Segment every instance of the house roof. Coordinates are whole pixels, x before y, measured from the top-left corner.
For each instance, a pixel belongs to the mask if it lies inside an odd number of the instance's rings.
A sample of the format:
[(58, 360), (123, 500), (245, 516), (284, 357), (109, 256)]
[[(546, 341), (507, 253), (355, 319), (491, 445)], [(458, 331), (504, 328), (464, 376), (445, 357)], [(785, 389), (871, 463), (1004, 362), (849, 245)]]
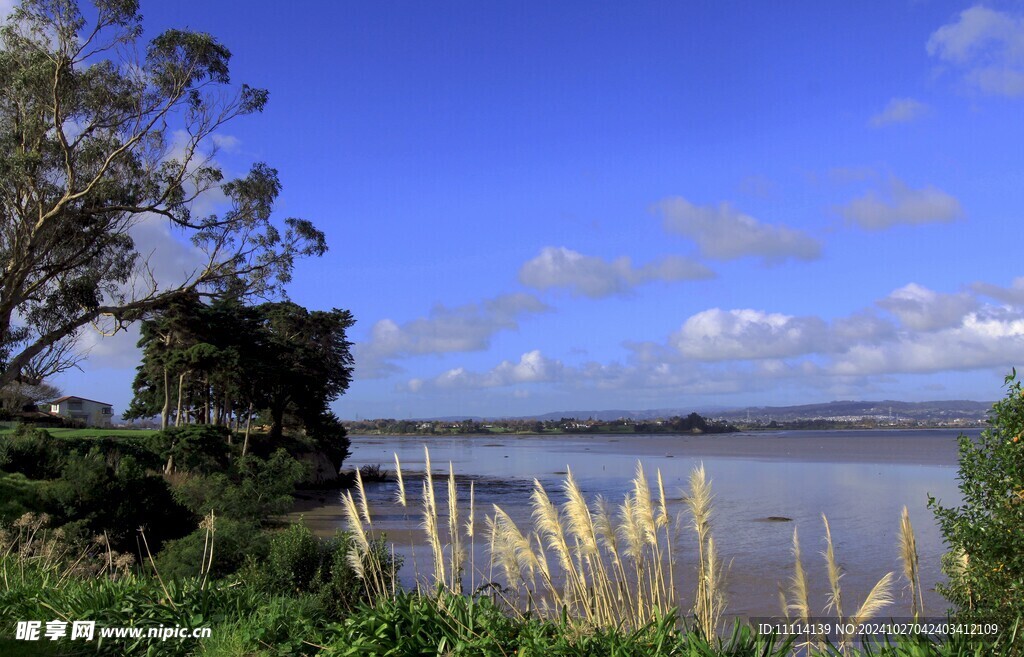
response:
[(98, 404), (108, 406), (112, 406), (112, 404), (105, 402), (98, 401), (75, 396), (64, 396), (47, 403), (54, 404), (59, 404), (65, 401), (72, 400), (76, 400), (87, 401)]

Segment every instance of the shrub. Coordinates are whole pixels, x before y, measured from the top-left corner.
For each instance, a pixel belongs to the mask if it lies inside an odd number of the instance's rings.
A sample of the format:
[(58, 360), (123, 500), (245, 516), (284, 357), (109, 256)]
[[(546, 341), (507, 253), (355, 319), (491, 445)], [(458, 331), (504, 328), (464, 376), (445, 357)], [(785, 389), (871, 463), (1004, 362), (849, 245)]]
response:
[[(212, 566), (210, 572), (211, 577), (221, 577), (237, 572), (246, 562), (248, 557), (262, 564), (268, 555), (269, 543), (266, 535), (254, 522), (227, 518), (216, 518), (213, 540)], [(207, 547), (208, 535), (206, 529), (200, 528), (181, 538), (168, 542), (156, 558), (158, 570), (165, 579), (177, 579), (197, 577), (201, 574), (204, 551)]]
[(216, 515), (242, 520), (249, 520), (262, 524), (272, 516), (286, 513), (293, 503), (292, 495), (296, 485), (305, 475), (305, 467), (282, 449), (278, 449), (268, 460), (251, 455), (236, 459), (227, 472), (188, 477), (174, 489), (175, 498), (183, 505), (200, 515), (205, 515), (213, 511)]
[(54, 438), (45, 430), (19, 424), (11, 434), (0, 436), (0, 468), (9, 472), (18, 472), (31, 479), (48, 479), (58, 477), (64, 465), (66, 449), (62, 449), (59, 439)]
[[(944, 569), (949, 581), (938, 588), (955, 606), (957, 617), (963, 621), (998, 623), (1001, 628), (1010, 628), (1020, 621), (1024, 606), (1024, 391), (1015, 371), (1006, 378), (1007, 396), (993, 406), (988, 427), (976, 442), (962, 434), (959, 439), (959, 487), (964, 502), (958, 507), (944, 507), (933, 498), (929, 499), (950, 550), (944, 559)], [(1024, 626), (1018, 630), (1019, 647), (1024, 647)]]
[(229, 458), (228, 439), (231, 431), (226, 427), (206, 424), (198, 424), (169, 428), (157, 433), (150, 438), (150, 447), (166, 463), (170, 463), (174, 469), (196, 474), (208, 474), (225, 470), (228, 466)]
[(107, 532), (112, 543), (119, 549), (134, 549), (136, 529), (141, 526), (148, 526), (147, 537), (153, 550), (157, 550), (164, 540), (181, 537), (195, 526), (195, 518), (190, 512), (175, 501), (167, 484), (162, 477), (147, 474), (132, 456), (118, 457), (102, 453), (97, 447), (84, 454), (74, 453), (68, 458), (59, 478), (49, 483), (45, 491), (45, 506), (66, 523), (74, 521), (95, 534)]

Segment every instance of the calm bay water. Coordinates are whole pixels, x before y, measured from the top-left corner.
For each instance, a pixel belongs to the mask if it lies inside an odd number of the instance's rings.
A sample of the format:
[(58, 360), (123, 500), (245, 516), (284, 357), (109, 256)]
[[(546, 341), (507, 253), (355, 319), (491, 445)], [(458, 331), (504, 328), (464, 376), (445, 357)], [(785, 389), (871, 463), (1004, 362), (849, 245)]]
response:
[[(393, 502), (395, 484), (389, 482), (367, 486), (376, 528), (387, 531), (398, 551), (406, 555), (405, 581), (430, 570), (418, 506), (425, 445), (429, 445), (434, 475), (447, 474), (450, 461), (458, 477), (461, 513), (468, 512), (469, 480), (475, 481), (478, 534), (483, 536), (483, 517), (496, 503), (511, 514), (522, 527), (529, 527), (529, 494), (536, 477), (556, 503), (561, 502), (560, 486), (569, 467), (589, 500), (599, 493), (615, 504), (621, 503), (640, 460), (653, 487), (657, 468), (661, 470), (672, 507), (683, 525), (678, 550), (677, 584), (684, 597), (692, 590), (695, 546), (681, 500), (691, 469), (703, 462), (715, 493), (713, 530), (723, 561), (730, 566), (727, 577), (728, 613), (748, 616), (779, 615), (778, 588), (794, 572), (791, 550), (794, 526), (798, 529), (811, 591), (811, 605), (819, 612), (824, 608), (828, 584), (823, 556), (824, 544), (823, 512), (829, 518), (838, 560), (847, 575), (842, 578), (844, 605), (851, 612), (886, 571), (901, 572), (898, 543), (900, 510), (906, 505), (916, 532), (928, 615), (943, 615), (947, 604), (933, 589), (942, 578), (939, 559), (945, 548), (927, 501), (929, 493), (947, 505), (958, 504), (956, 430), (816, 431), (704, 436), (632, 435), (421, 437), (352, 436), (352, 453), (345, 467), (379, 464), (389, 471), (394, 470), (394, 453), (400, 456), (412, 507), (407, 511)], [(301, 504), (305, 521), (320, 533), (331, 533), (343, 525), (340, 506), (330, 498)], [(901, 578), (892, 615), (909, 616), (909, 595)], [(445, 509), (444, 481), (436, 481), (439, 509)], [(477, 545), (477, 567), (486, 562), (486, 553)], [(786, 517), (792, 521), (767, 521), (768, 517)]]

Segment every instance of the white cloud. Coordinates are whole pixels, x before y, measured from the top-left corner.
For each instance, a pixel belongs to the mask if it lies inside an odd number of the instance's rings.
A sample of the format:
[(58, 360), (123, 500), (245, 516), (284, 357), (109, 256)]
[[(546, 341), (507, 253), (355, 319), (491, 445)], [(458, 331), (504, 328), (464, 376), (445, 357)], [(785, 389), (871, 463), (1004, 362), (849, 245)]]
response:
[(517, 329), (519, 320), (524, 316), (549, 311), (548, 307), (535, 297), (524, 293), (502, 295), (482, 301), (451, 308), (439, 304), (432, 309), (427, 317), (418, 318), (400, 325), (390, 319), (383, 319), (373, 324), (370, 340), (355, 344), (356, 375), (361, 378), (379, 377), (397, 371), (397, 367), (389, 361), (418, 355), (478, 351), (488, 348), (492, 337), (499, 331)]
[(911, 98), (892, 98), (882, 111), (871, 117), (870, 124), (873, 128), (893, 124), (910, 122), (922, 116), (927, 110), (927, 105)]
[[(781, 385), (803, 387), (821, 394), (864, 394), (897, 375), (995, 369), (1002, 371), (1024, 362), (1024, 306), (1000, 306), (986, 303), (970, 292), (942, 293), (912, 283), (893, 291), (870, 308), (828, 321), (814, 316), (797, 316), (752, 309), (710, 309), (692, 315), (663, 342), (624, 343), (628, 355), (624, 362), (589, 362), (572, 366), (533, 350), (480, 373), (458, 366), (429, 379), (412, 379), (403, 386), (404, 391), (425, 393), (496, 388), (526, 390), (539, 383), (565, 393), (591, 390), (597, 398), (643, 400), (675, 395), (710, 395), (777, 390)], [(1010, 290), (994, 289), (1024, 298), (1024, 279), (1018, 279)]]
[(553, 382), (561, 379), (566, 367), (559, 361), (547, 358), (538, 349), (522, 354), (518, 362), (504, 361), (487, 372), (481, 373), (470, 372), (461, 367), (451, 369), (430, 380), (414, 379), (407, 382), (405, 390), (416, 393), (434, 389), (453, 390), (505, 387), (528, 383), (538, 383)]
[(971, 289), (978, 294), (986, 296), (1003, 302), (1007, 304), (1019, 306), (1024, 306), (1024, 277), (1018, 277), (1013, 280), (1010, 286), (1005, 288), (989, 283), (979, 282), (972, 284)]
[(963, 213), (960, 203), (956, 198), (932, 186), (915, 189), (911, 188), (897, 178), (891, 178), (885, 189), (881, 191), (872, 190), (840, 207), (839, 211), (849, 222), (867, 230), (883, 230), (898, 224), (916, 225), (940, 222), (949, 222), (961, 217)]
[(526, 262), (519, 271), (519, 279), (525, 285), (534, 289), (567, 288), (576, 296), (598, 298), (627, 293), (638, 285), (653, 281), (674, 281), (712, 278), (715, 274), (704, 265), (680, 257), (670, 256), (636, 268), (628, 257), (621, 257), (611, 261), (592, 256), (587, 256), (564, 247), (545, 247), (538, 256)]
[(957, 20), (941, 27), (931, 35), (926, 45), (927, 53), (962, 70), (967, 84), (987, 93), (999, 95), (1016, 96), (1024, 93), (1024, 18), (977, 5), (961, 12)]
[(878, 306), (890, 312), (898, 318), (903, 326), (914, 331), (926, 332), (959, 326), (968, 314), (979, 306), (978, 301), (967, 293), (945, 294), (935, 292), (914, 283), (910, 284), (896, 290), (887, 297), (878, 302)]
[(749, 309), (725, 310), (714, 308), (696, 314), (687, 319), (680, 329), (669, 338), (669, 342), (686, 358), (703, 361), (743, 360), (789, 357), (823, 350), (827, 343), (827, 327), (824, 321), (815, 317), (798, 317)]
[(930, 332), (903, 332), (897, 339), (876, 345), (854, 345), (831, 365), (830, 372), (842, 375), (874, 375), (896, 373), (927, 373), (951, 370), (972, 370), (989, 367), (1009, 369), (1014, 364), (1024, 362), (1024, 317), (1019, 313), (1010, 313), (989, 307), (967, 314), (957, 326)]
[(739, 211), (725, 201), (717, 206), (696, 206), (680, 196), (663, 200), (656, 206), (662, 215), (665, 230), (687, 237), (695, 241), (704, 256), (724, 260), (730, 260), (745, 257), (760, 257), (766, 263), (777, 263), (789, 259), (812, 260), (820, 257), (821, 249), (819, 242), (806, 233), (781, 225), (765, 224)]

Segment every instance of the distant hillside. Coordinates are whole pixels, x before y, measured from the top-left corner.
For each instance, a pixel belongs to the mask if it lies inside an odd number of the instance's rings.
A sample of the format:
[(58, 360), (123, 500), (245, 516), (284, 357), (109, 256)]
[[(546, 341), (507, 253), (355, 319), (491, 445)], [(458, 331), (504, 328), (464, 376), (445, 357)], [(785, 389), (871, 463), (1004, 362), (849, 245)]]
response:
[(925, 421), (949, 421), (957, 419), (979, 421), (986, 419), (993, 403), (961, 400), (917, 402), (885, 401), (835, 401), (826, 403), (778, 407), (752, 407), (717, 412), (713, 416), (735, 421), (759, 421), (774, 420), (779, 422), (815, 419), (830, 419), (843, 420), (870, 417)]
[[(821, 419), (836, 419), (887, 418), (933, 422), (946, 422), (958, 419), (976, 421), (986, 420), (993, 403), (964, 400), (909, 402), (885, 400), (881, 401), (834, 401), (825, 403), (789, 406), (729, 408), (719, 407), (686, 407), (639, 410), (583, 410), (557, 411), (535, 416), (525, 416), (506, 419), (534, 419), (542, 421), (558, 420), (562, 418), (589, 419), (608, 421), (623, 418), (633, 420), (650, 420), (677, 416), (684, 417), (695, 411), (704, 417), (743, 422), (748, 420), (766, 422), (773, 420), (780, 422)], [(465, 416), (430, 418), (439, 421), (459, 421), (467, 419), (484, 422), (487, 418)]]

